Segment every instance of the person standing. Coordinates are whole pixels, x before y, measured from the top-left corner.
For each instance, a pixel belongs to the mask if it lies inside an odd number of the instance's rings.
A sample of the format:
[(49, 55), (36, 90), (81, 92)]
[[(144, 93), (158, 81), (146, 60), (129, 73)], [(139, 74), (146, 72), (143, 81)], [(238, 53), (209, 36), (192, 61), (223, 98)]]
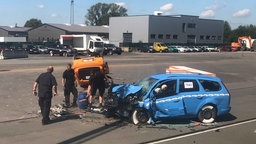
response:
[(95, 95), (98, 89), (99, 93), (99, 108), (102, 109), (103, 107), (102, 102), (103, 104), (103, 95), (105, 91), (105, 75), (104, 73), (99, 71), (99, 72), (94, 73), (90, 76), (88, 89), (89, 97), (89, 109), (91, 108), (92, 104), (92, 100)]
[[(53, 73), (54, 69), (51, 65), (47, 68), (47, 72), (40, 74), (38, 78), (36, 79), (34, 84), (33, 87), (33, 93), (36, 97), (38, 94), (38, 101), (41, 111), (42, 117), (42, 124), (45, 125), (50, 123), (50, 119), (49, 117), (51, 105), (51, 101), (53, 96), (57, 96), (57, 83), (55, 78), (53, 74), (52, 76), (52, 71)], [(38, 88), (38, 93), (37, 91)]]
[(67, 64), (67, 68), (66, 69), (63, 73), (62, 80), (62, 85), (64, 89), (65, 103), (66, 107), (70, 107), (70, 93), (72, 93), (73, 97), (73, 99), (72, 106), (75, 107), (77, 106), (77, 100), (78, 92), (76, 86), (77, 88), (77, 83), (75, 77), (74, 69), (72, 69), (72, 65), (71, 64)]

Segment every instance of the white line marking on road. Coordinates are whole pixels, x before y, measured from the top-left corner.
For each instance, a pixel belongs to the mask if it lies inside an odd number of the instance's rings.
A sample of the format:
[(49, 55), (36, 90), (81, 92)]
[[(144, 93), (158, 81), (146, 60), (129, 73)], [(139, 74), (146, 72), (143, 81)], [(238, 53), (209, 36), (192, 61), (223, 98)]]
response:
[[(225, 126), (223, 126), (215, 128), (208, 130), (206, 130), (202, 131), (189, 134), (175, 137), (171, 138), (169, 138), (153, 142), (149, 143), (152, 144), (156, 144), (170, 141), (179, 139), (188, 137), (201, 134), (214, 131), (222, 129), (226, 129), (227, 128), (236, 126), (245, 124), (253, 122), (256, 122), (256, 119), (251, 120), (242, 122), (229, 125)], [(256, 129), (254, 132), (256, 133)]]

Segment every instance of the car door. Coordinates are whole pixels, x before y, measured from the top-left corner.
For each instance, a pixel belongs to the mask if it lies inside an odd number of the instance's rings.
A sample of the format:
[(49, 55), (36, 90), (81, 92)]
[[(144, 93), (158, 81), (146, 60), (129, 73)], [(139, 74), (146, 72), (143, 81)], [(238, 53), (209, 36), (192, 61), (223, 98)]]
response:
[(180, 79), (178, 83), (179, 83), (179, 94), (181, 98), (182, 96), (184, 102), (185, 110), (187, 116), (192, 115), (196, 115), (197, 113), (198, 105), (205, 99), (204, 94), (204, 93), (200, 91), (200, 88), (197, 80), (195, 79)]
[(158, 85), (155, 89), (155, 90), (161, 88), (165, 84), (167, 87), (167, 92), (159, 94), (155, 92), (152, 100), (153, 102), (152, 101), (154, 112), (154, 114), (155, 118), (172, 117), (180, 116), (185, 114), (184, 111), (184, 109), (182, 97), (179, 97), (179, 95), (177, 95), (177, 80), (169, 80), (171, 81), (166, 81)]

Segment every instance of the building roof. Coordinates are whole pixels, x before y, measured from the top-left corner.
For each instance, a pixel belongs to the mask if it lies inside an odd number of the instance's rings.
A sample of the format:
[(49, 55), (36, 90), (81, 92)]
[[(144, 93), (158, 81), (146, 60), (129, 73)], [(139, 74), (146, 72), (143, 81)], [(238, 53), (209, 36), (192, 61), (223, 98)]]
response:
[(13, 26), (15, 27), (9, 26), (0, 26), (0, 29), (2, 29), (9, 32), (25, 32), (29, 30), (30, 29), (32, 28), (28, 27), (21, 27)]
[(109, 33), (109, 27), (107, 26), (87, 26), (82, 24), (78, 25), (80, 24), (51, 24), (47, 23), (49, 24), (42, 24), (44, 25), (48, 25), (59, 29), (64, 30), (68, 32), (77, 32), (92, 33)]

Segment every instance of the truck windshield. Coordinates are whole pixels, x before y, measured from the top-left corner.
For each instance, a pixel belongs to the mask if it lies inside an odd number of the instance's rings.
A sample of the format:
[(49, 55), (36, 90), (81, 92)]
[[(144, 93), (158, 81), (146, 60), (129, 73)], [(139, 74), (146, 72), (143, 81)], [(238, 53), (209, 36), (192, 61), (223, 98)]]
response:
[(95, 47), (103, 47), (103, 42), (95, 42)]
[(144, 96), (151, 88), (151, 87), (159, 80), (151, 77), (148, 77), (144, 79), (136, 82), (136, 83), (133, 84), (136, 86), (142, 86), (142, 90), (140, 94), (140, 96)]

